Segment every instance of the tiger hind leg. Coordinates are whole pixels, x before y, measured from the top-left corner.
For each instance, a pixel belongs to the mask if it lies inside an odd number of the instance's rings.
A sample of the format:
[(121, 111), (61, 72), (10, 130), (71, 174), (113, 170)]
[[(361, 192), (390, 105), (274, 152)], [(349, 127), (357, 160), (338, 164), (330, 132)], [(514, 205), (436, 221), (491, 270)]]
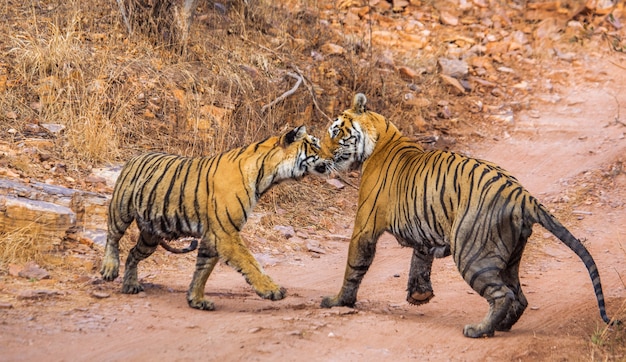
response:
[(504, 281), (514, 294), (514, 298), (504, 319), (496, 325), (496, 330), (501, 331), (509, 331), (514, 324), (520, 319), (528, 304), (527, 300), (522, 291), (518, 273), (519, 267), (519, 260), (515, 264), (509, 267), (502, 273)]
[(136, 294), (144, 290), (143, 286), (139, 282), (137, 268), (140, 261), (145, 259), (151, 255), (158, 248), (161, 238), (144, 231), (141, 231), (138, 242), (129, 252), (125, 265), (125, 270), (122, 288), (122, 293), (127, 294)]
[(188, 305), (193, 308), (203, 310), (215, 310), (214, 303), (204, 298), (204, 292), (207, 280), (219, 259), (215, 246), (202, 241), (198, 253), (196, 264), (196, 268), (187, 294)]
[(430, 278), (433, 260), (434, 258), (431, 254), (426, 254), (414, 249), (408, 278), (407, 296), (407, 300), (410, 304), (419, 305), (428, 303), (434, 296), (433, 290)]
[(492, 267), (480, 268), (482, 269), (469, 271), (464, 276), (465, 280), (469, 283), (472, 288), (488, 301), (489, 305), (489, 310), (487, 314), (481, 322), (477, 324), (469, 324), (464, 327), (464, 336), (473, 338), (488, 337), (493, 336), (497, 326), (499, 326), (506, 317), (515, 299), (514, 293), (505, 284), (500, 277), (500, 269)]

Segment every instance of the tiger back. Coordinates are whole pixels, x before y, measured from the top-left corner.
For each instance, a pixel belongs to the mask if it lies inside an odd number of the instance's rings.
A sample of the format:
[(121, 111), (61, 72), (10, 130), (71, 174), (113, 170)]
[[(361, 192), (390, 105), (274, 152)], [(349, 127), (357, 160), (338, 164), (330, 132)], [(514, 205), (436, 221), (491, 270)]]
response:
[(409, 272), (407, 301), (415, 305), (427, 303), (434, 295), (430, 279), (433, 258), (452, 255), (458, 269), (466, 282), (479, 294), (489, 302), (489, 311), (481, 322), (464, 326), (464, 335), (468, 337), (493, 336), (495, 330), (508, 331), (521, 316), (528, 304), (522, 291), (519, 276), (519, 263), (534, 223), (539, 223), (555, 235), (581, 258), (590, 274), (601, 316), (608, 323), (601, 284), (596, 264), (586, 248), (520, 184), (514, 176), (495, 164), (446, 151), (425, 151), (420, 145), (406, 137), (389, 121), (379, 114), (365, 110), (366, 99), (363, 94), (357, 94), (350, 109), (343, 112), (330, 126), (321, 143), (323, 157), (333, 157), (335, 169), (362, 168), (357, 212), (350, 244), (342, 288), (336, 296), (322, 299), (322, 307), (353, 306), (362, 279), (373, 261), (378, 238), (386, 231), (394, 235), (401, 245), (414, 248)]
[[(136, 221), (140, 233), (137, 243), (130, 251), (126, 261), (122, 289), (122, 293), (133, 294), (144, 290), (137, 277), (137, 264), (149, 256), (166, 240), (173, 240), (185, 237), (192, 237), (199, 240), (196, 268), (187, 295), (188, 304), (195, 309), (214, 310), (214, 304), (204, 298), (205, 283), (219, 258), (242, 274), (260, 297), (277, 301), (285, 297), (286, 291), (265, 274), (246, 246), (239, 233), (250, 215), (258, 199), (274, 185), (288, 179), (298, 180), (309, 173), (328, 174), (327, 161), (319, 157), (319, 141), (306, 133), (306, 128), (301, 126), (281, 135), (243, 147), (234, 149), (214, 157), (185, 157), (160, 153), (147, 153), (133, 158), (124, 166), (116, 183), (108, 210), (108, 231), (101, 273), (106, 281), (114, 280), (119, 275), (119, 240), (132, 222)], [(183, 252), (195, 247), (194, 242)]]

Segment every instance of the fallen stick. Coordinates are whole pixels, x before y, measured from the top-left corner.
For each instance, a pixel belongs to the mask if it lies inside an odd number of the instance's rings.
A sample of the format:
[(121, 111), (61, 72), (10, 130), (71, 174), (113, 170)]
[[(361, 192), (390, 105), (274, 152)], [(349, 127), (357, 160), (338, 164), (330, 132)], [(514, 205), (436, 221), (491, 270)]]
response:
[(287, 75), (293, 78), (297, 79), (297, 81), (295, 85), (289, 90), (284, 93), (278, 97), (273, 101), (266, 105), (261, 108), (261, 112), (264, 113), (268, 109), (272, 107), (289, 96), (295, 93), (295, 92), (299, 87), (303, 80), (300, 76), (294, 73), (288, 72)]

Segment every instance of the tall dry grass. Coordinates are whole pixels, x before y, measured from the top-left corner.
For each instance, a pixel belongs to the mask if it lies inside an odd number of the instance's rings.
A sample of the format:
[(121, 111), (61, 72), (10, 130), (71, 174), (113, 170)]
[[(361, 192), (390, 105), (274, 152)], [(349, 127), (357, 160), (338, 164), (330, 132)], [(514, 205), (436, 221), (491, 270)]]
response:
[[(8, 50), (5, 62), (0, 62), (0, 76), (5, 71), (8, 75), (0, 102), (0, 124), (4, 133), (9, 129), (18, 130), (11, 139), (20, 142), (29, 136), (26, 131), (34, 124), (59, 124), (65, 127), (62, 133), (46, 136), (55, 145), (51, 151), (54, 157), (69, 165), (70, 171), (83, 172), (103, 164), (126, 161), (132, 154), (148, 150), (158, 150), (187, 155), (215, 154), (262, 139), (296, 125), (306, 124), (311, 132), (319, 134), (330, 118), (347, 107), (355, 91), (367, 92), (372, 108), (394, 118), (401, 128), (413, 133), (423, 131), (424, 122), (415, 128), (415, 115), (394, 103), (406, 92), (406, 83), (396, 73), (382, 72), (376, 64), (377, 53), (367, 36), (343, 36), (322, 24), (317, 2), (305, 1), (289, 5), (296, 10), (268, 1), (254, 1), (242, 7), (241, 1), (225, 2), (232, 6), (223, 9), (214, 4), (201, 2), (189, 33), (189, 40), (184, 53), (161, 38), (162, 34), (154, 28), (128, 35), (115, 2), (91, 1), (49, 4), (34, 2), (14, 3), (0, 10), (6, 22), (0, 24), (7, 37), (0, 42)], [(327, 42), (343, 45), (349, 52), (344, 56), (328, 56), (323, 63), (311, 62), (311, 52)], [(264, 112), (263, 108), (296, 83), (286, 72), (296, 72), (305, 79), (296, 93)], [(423, 88), (427, 92), (436, 92), (436, 85), (432, 77)]]
[(28, 261), (33, 261), (37, 263), (44, 263), (51, 248), (48, 242), (38, 237), (39, 229), (34, 222), (32, 226), (22, 228), (6, 232), (0, 233), (0, 265), (6, 264), (17, 263)]

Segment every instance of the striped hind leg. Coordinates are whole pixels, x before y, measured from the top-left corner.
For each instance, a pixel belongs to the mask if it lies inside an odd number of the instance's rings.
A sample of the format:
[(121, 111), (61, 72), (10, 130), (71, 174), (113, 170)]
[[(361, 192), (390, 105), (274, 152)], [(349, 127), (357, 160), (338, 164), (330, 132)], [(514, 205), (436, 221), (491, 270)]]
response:
[(515, 250), (507, 267), (501, 274), (504, 281), (514, 294), (514, 298), (504, 319), (496, 326), (496, 330), (501, 331), (509, 331), (513, 325), (517, 322), (524, 312), (528, 304), (527, 300), (522, 291), (521, 284), (519, 278), (519, 267), (524, 247), (526, 243), (527, 236), (522, 236), (516, 250)]
[(417, 305), (428, 303), (434, 296), (430, 278), (433, 260), (434, 258), (432, 255), (423, 253), (417, 249), (414, 249), (408, 279), (407, 296), (407, 300), (410, 304)]
[(502, 273), (504, 280), (515, 296), (505, 316), (496, 326), (496, 330), (501, 331), (509, 331), (514, 324), (520, 319), (528, 304), (527, 300), (522, 291), (518, 275), (519, 262), (514, 266), (510, 267)]
[(129, 294), (135, 294), (144, 290), (142, 285), (138, 282), (138, 275), (137, 268), (140, 261), (150, 256), (157, 248), (161, 239), (154, 235), (145, 231), (141, 231), (138, 242), (130, 251), (125, 264), (125, 270), (122, 288), (122, 293)]
[(487, 314), (481, 322), (477, 324), (469, 324), (464, 327), (464, 336), (473, 338), (488, 337), (493, 336), (497, 326), (500, 325), (507, 315), (515, 298), (513, 291), (507, 287), (500, 277), (500, 269), (491, 269), (491, 267), (487, 267), (464, 275), (465, 280), (469, 283), (472, 288), (488, 301), (489, 305), (489, 310)]
[[(472, 289), (488, 301), (489, 305), (489, 311), (481, 322), (476, 324), (469, 324), (464, 327), (464, 336), (473, 338), (488, 337), (493, 336), (496, 328), (505, 318), (515, 298), (513, 291), (510, 289), (502, 278), (501, 273), (506, 267), (505, 261), (509, 258), (486, 251), (489, 247), (484, 245), (480, 246), (475, 245), (472, 248), (468, 247), (461, 249), (467, 253), (465, 254), (460, 253), (454, 254), (455, 262), (462, 276)], [(498, 243), (490, 241), (489, 243)]]

